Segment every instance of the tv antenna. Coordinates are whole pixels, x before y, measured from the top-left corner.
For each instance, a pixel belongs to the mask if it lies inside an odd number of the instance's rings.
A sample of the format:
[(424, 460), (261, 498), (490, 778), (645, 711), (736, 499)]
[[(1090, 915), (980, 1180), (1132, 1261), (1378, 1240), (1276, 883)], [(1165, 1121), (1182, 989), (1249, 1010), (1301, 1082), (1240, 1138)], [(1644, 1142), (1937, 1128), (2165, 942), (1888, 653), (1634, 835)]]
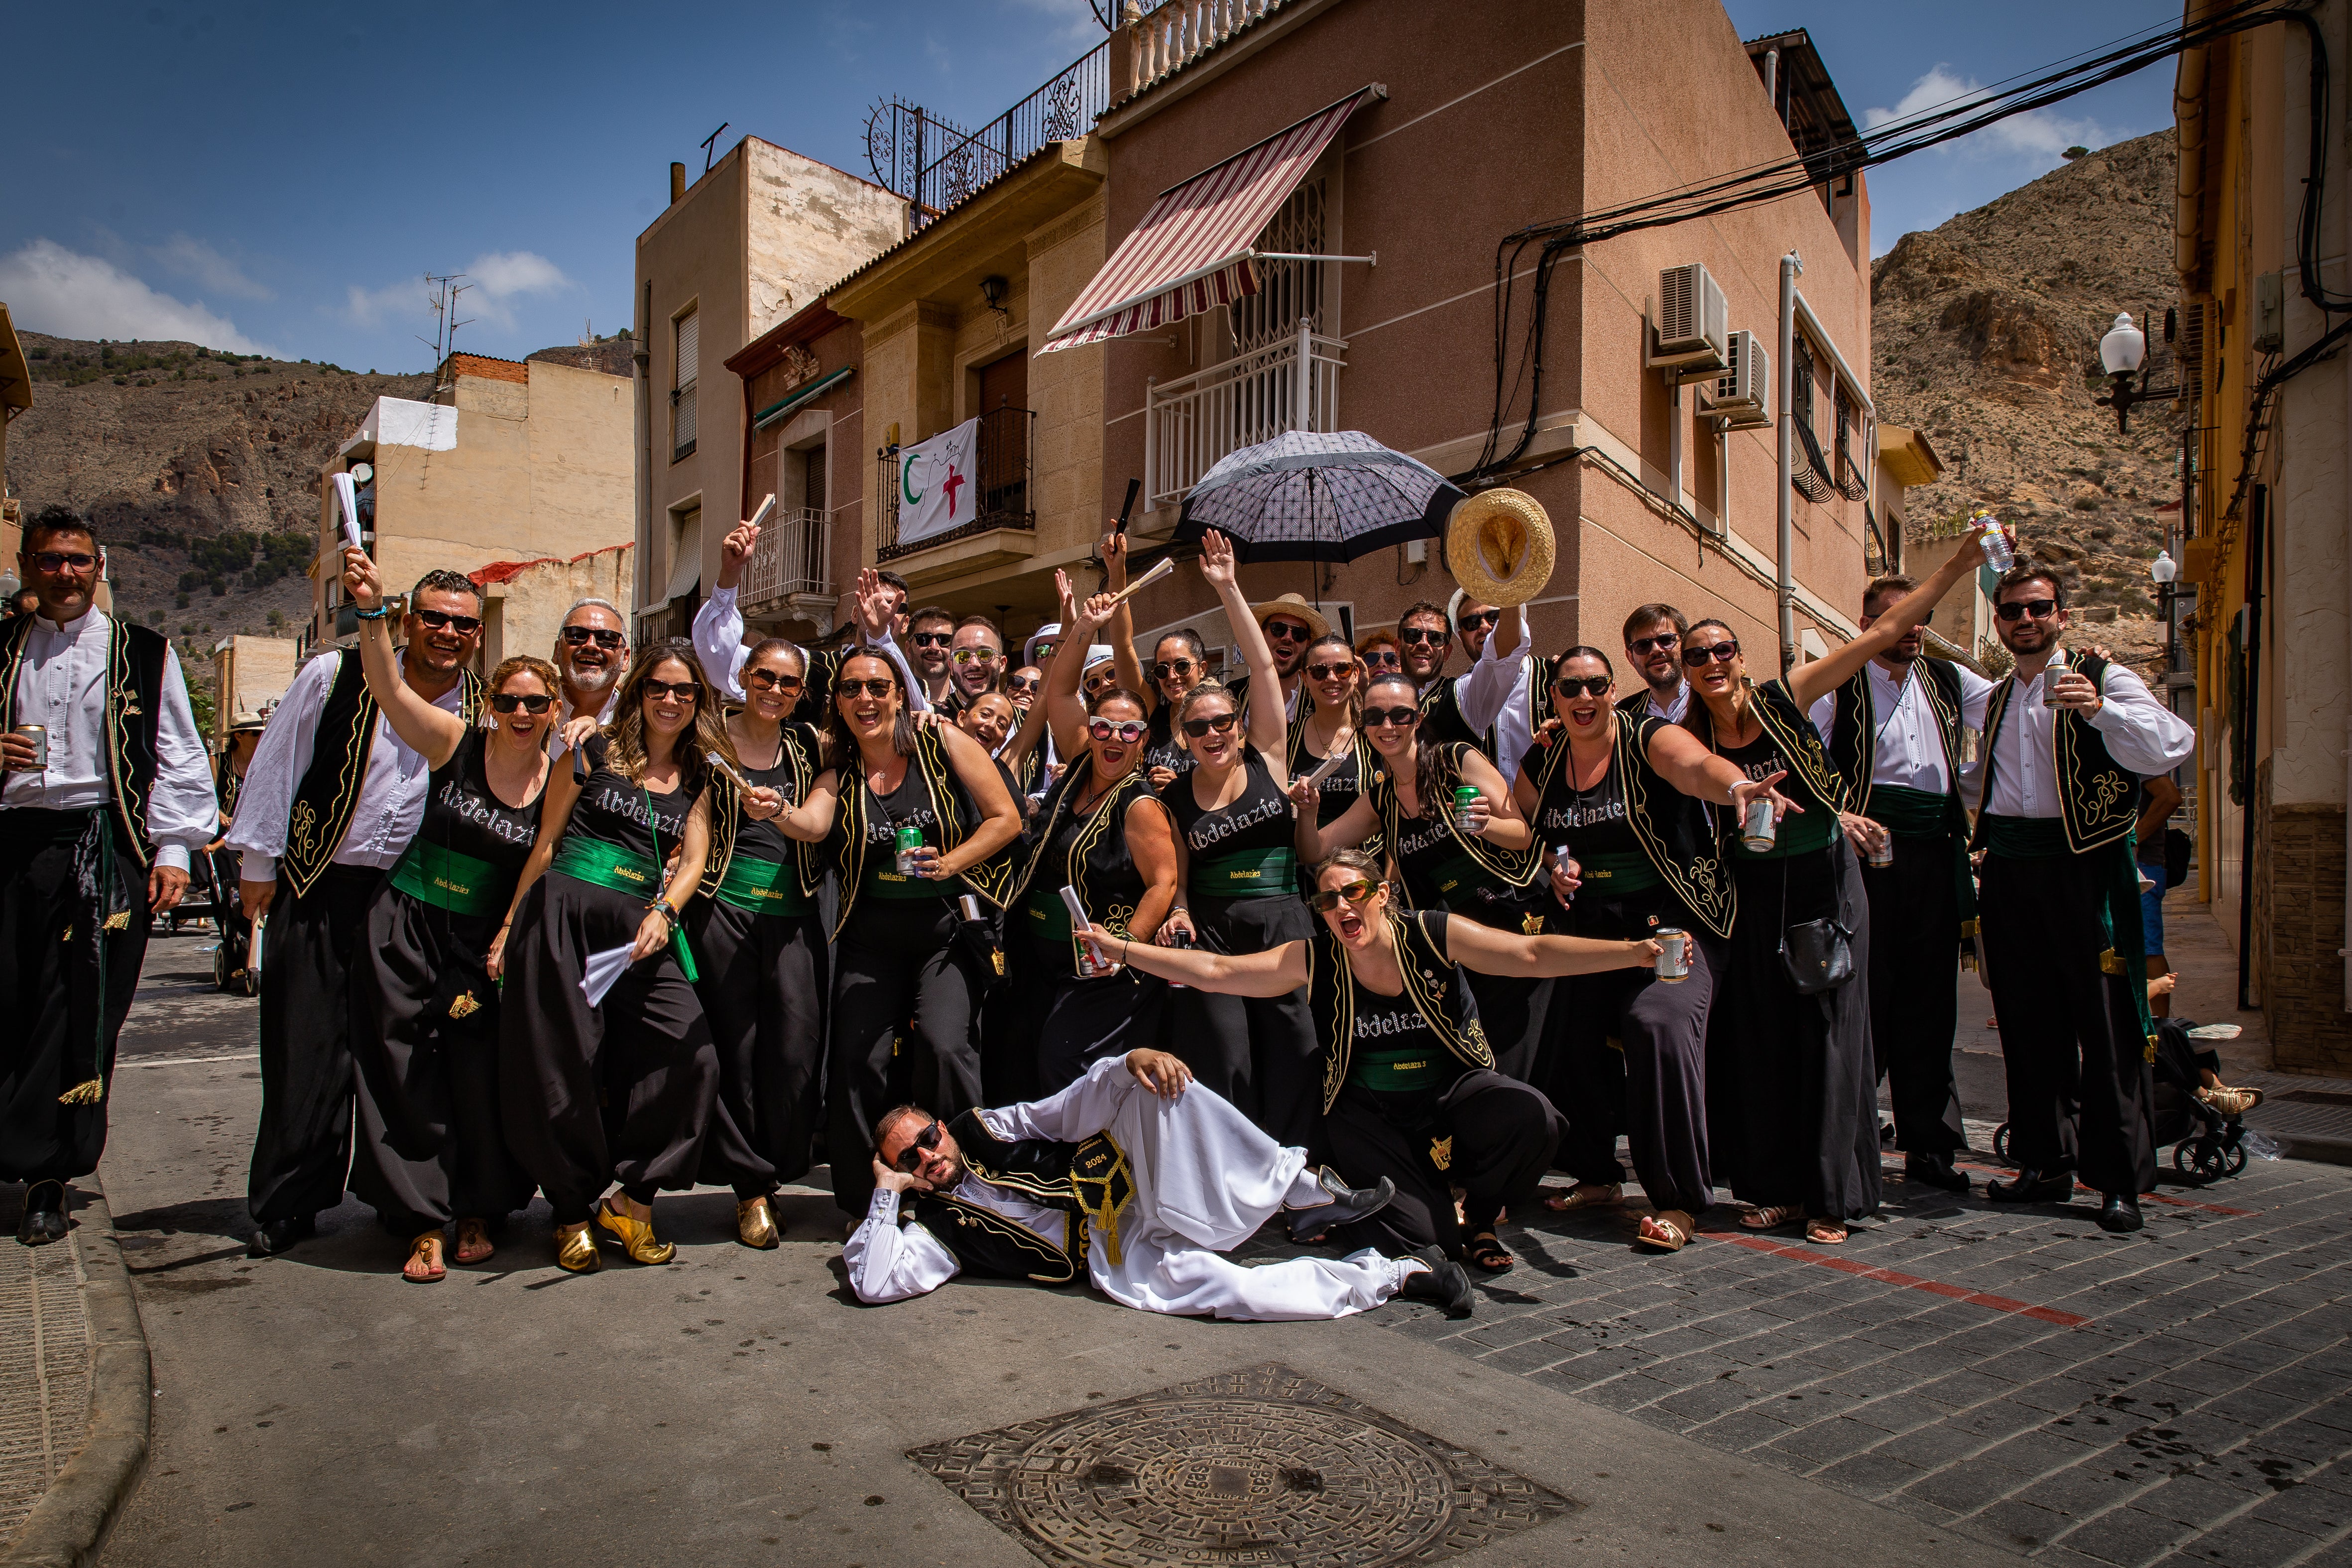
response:
[(706, 153), (705, 174), (710, 171), (715, 154), (714, 144), (717, 139), (729, 126), (731, 122), (723, 123), (699, 144)]
[(455, 334), (461, 326), (472, 324), (474, 320), (453, 321), (458, 295), (474, 286), (470, 282), (461, 282), (467, 274), (436, 275), (426, 274), (424, 280), (434, 289), (429, 304), (437, 320), (435, 336), (430, 341), (418, 334), (418, 341), (433, 348), (436, 370), (453, 350)]

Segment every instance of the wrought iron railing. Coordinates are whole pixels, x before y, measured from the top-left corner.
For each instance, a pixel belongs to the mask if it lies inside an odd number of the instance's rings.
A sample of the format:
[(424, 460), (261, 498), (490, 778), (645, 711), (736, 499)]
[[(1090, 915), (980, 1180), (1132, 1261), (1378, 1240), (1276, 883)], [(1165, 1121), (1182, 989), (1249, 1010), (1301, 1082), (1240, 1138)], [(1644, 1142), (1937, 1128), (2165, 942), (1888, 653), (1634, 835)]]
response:
[(820, 508), (802, 508), (782, 514), (777, 521), (763, 529), (745, 570), (742, 597), (749, 607), (793, 595), (832, 594), (830, 573), (832, 522), (830, 511)]
[(914, 202), (914, 221), (919, 226), (940, 216), (1049, 143), (1086, 136), (1109, 100), (1109, 43), (1108, 39), (1005, 112), (976, 131), (968, 131), (918, 106), (892, 98), (878, 104), (869, 116), (866, 133), (869, 165), (877, 182)]
[(1145, 475), (1147, 510), (1181, 503), (1186, 492), (1223, 456), (1292, 430), (1328, 431), (1338, 428), (1337, 385), (1347, 342), (1316, 334), (1303, 319), (1297, 331), (1286, 339), (1170, 382), (1147, 384)]
[(898, 539), (901, 491), (898, 451), (888, 447), (877, 454), (877, 494), (884, 499), (878, 513), (877, 560), (887, 561), (977, 534), (1001, 529), (1034, 530), (1036, 523), (1034, 495), (1034, 412), (1005, 406), (980, 416), (976, 444), (977, 497), (975, 514), (968, 523), (904, 544)]

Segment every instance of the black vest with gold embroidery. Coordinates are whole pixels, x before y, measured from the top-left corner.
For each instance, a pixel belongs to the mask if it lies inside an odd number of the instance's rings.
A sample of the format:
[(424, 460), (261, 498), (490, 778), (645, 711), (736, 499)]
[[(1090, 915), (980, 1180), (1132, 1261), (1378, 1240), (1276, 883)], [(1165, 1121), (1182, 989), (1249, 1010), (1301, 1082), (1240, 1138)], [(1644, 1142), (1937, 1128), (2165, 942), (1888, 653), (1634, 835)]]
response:
[[(833, 934), (836, 939), (848, 922), (864, 883), (868, 846), (866, 829), (873, 796), (865, 781), (862, 759), (854, 752), (837, 763), (840, 777), (835, 829), (826, 845), (829, 864), (839, 875), (839, 912)], [(907, 764), (921, 775), (934, 816), (940, 827), (946, 850), (953, 850), (978, 829), (983, 818), (978, 805), (958, 773), (938, 729), (926, 725), (914, 730), (915, 749)], [(987, 900), (1000, 907), (1006, 903), (1013, 870), (1010, 846), (989, 859), (966, 868), (958, 879), (982, 893)], [(943, 895), (954, 891), (943, 885)]]
[[(339, 851), (357, 805), (377, 728), (378, 706), (366, 686), (359, 649), (352, 647), (338, 652), (338, 670), (315, 723), (310, 763), (296, 789), (289, 812), (279, 869), (298, 897), (306, 893)], [(484, 704), (483, 682), (470, 668), (461, 673), (459, 717), (469, 729), (479, 724)]]
[(1075, 1142), (1037, 1139), (1004, 1140), (994, 1135), (976, 1111), (967, 1110), (948, 1123), (967, 1170), (981, 1181), (1031, 1202), (1073, 1215), (1068, 1249), (1083, 1269), (1088, 1226), (1103, 1236), (1108, 1261), (1120, 1263), (1119, 1215), (1135, 1194), (1134, 1182), (1126, 1154), (1106, 1131)]
[[(1478, 837), (1463, 834), (1454, 826), (1453, 791), (1461, 786), (1465, 754), (1475, 749), (1462, 742), (1441, 745), (1438, 773), (1444, 799), (1421, 802), (1424, 820), (1434, 811), (1455, 847), (1502, 885), (1513, 889), (1528, 889), (1542, 867), (1543, 847), (1531, 842), (1526, 849), (1512, 852)], [(1392, 770), (1385, 759), (1374, 752), (1371, 770), (1362, 787), (1391, 849), (1404, 841), (1402, 809)]]
[[(1729, 937), (1736, 912), (1736, 886), (1725, 862), (1715, 816), (1705, 803), (1676, 789), (1651, 765), (1647, 749), (1653, 735), (1668, 721), (1652, 715), (1629, 716), (1621, 710), (1616, 716), (1614, 750), (1611, 763), (1626, 812), (1627, 824), (1651, 866), (1695, 921), (1718, 936)], [(1538, 794), (1536, 820), (1551, 808), (1554, 790), (1566, 795), (1572, 789), (1569, 742), (1562, 737), (1540, 755), (1540, 771), (1533, 776)]]
[[(1140, 765), (1112, 784), (1087, 811), (1085, 823), (1066, 842), (1066, 852), (1049, 862), (1048, 853), (1060, 836), (1082, 783), (1092, 776), (1091, 753), (1081, 753), (1081, 760), (1066, 769), (1050, 791), (1036, 826), (1025, 840), (1015, 841), (1024, 859), (1005, 898), (1014, 922), (1023, 921), (1022, 907), (1032, 892), (1055, 893), (1064, 885), (1075, 888), (1087, 912), (1104, 928), (1124, 936), (1147, 886), (1129, 852), (1125, 826), (1129, 809), (1138, 799), (1150, 799), (1162, 811)], [(1075, 965), (1077, 938), (1072, 937), (1072, 959)]]
[[(106, 616), (109, 631), (102, 728), (119, 841), (133, 854), (142, 869), (152, 863), (152, 846), (148, 835), (147, 814), (159, 759), (158, 738), (169, 641), (154, 630)], [(13, 727), (14, 700), (26, 642), (37, 621), (35, 616), (19, 616), (0, 644), (0, 711)]]
[[(1451, 962), (1444, 937), (1449, 914), (1444, 910), (1400, 910), (1391, 906), (1386, 913), (1403, 983), (1402, 997), (1465, 1069), (1493, 1068), (1494, 1058), (1463, 971)], [(1309, 973), (1307, 987), (1313, 1022), (1325, 1063), (1323, 1108), (1328, 1113), (1349, 1078), (1356, 1031), (1352, 972), (1349, 951), (1332, 932), (1328, 922), (1318, 918), (1307, 947)]]
[(954, 1258), (961, 1272), (977, 1277), (1030, 1280), (1052, 1286), (1069, 1283), (1086, 1275), (1085, 1224), (1076, 1214), (1065, 1220), (1066, 1244), (1060, 1247), (985, 1206), (945, 1194), (909, 1191), (906, 1205), (914, 1219)]
[[(700, 892), (706, 897), (714, 897), (726, 878), (741, 823), (741, 795), (723, 771), (710, 770), (705, 786), (711, 795), (710, 826), (711, 840)], [(785, 791), (787, 811), (806, 801), (819, 770), (817, 733), (811, 726), (787, 718), (780, 726), (779, 764), (789, 769), (789, 786)], [(793, 839), (794, 864), (799, 890), (803, 898), (816, 897), (824, 871), (819, 843)]]
[[(1499, 718), (1483, 732), (1474, 731), (1460, 707), (1455, 677), (1439, 676), (1421, 691), (1420, 706), (1423, 716), (1418, 733), (1423, 743), (1461, 742), (1482, 751), (1492, 761), (1499, 761)], [(1530, 697), (1529, 728), (1532, 733), (1549, 714), (1547, 664), (1538, 654), (1527, 653), (1519, 656)]]
[[(2079, 710), (2054, 709), (2053, 752), (2061, 820), (2070, 850), (2078, 855), (2119, 840), (2134, 829), (2139, 780), (2113, 760), (2099, 731)], [(1983, 745), (1980, 809), (1971, 848), (1985, 847), (1985, 818), (1993, 797), (1998, 736), (2019, 683), (2013, 671), (1998, 684), (1989, 699)], [(2071, 668), (2102, 689), (2109, 661), (2089, 653), (2069, 654)]]
[[(1833, 693), (1834, 715), (1827, 751), (1846, 789), (1842, 809), (1868, 816), (1876, 743), (1882, 721), (1877, 714), (1868, 664)], [(1959, 746), (1963, 691), (1959, 677), (1948, 660), (1922, 657), (1912, 665), (1915, 678), (1923, 680), (1922, 692), (1935, 719), (1943, 752), (1949, 793), (1957, 793), (1960, 774)]]
[[(1791, 775), (1774, 787), (1809, 811), (1819, 806), (1833, 813), (1843, 796), (1843, 783), (1810, 719), (1794, 700), (1783, 679), (1749, 686), (1749, 708), (1790, 766)], [(1717, 751), (1711, 712), (1695, 692), (1683, 721), (1709, 749)], [(1739, 827), (1729, 806), (1717, 808), (1727, 819), (1730, 832)]]

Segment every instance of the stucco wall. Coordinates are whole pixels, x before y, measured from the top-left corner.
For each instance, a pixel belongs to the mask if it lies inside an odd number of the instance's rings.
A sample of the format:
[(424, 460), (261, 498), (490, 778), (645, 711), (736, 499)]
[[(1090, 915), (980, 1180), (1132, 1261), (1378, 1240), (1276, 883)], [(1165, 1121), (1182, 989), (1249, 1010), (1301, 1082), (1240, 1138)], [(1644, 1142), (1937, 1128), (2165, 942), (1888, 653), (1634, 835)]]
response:
[(625, 616), (634, 608), (632, 584), (634, 546), (625, 541), (572, 558), (533, 561), (509, 571), (496, 567), (483, 574), (502, 579), (488, 583), (482, 665), (485, 675), (509, 656), (524, 655), (551, 659), (564, 616), (581, 598), (602, 597), (618, 605)]
[(233, 636), (215, 653), (216, 700), (212, 739), (216, 745), (226, 737), (230, 722), (240, 713), (259, 711), (264, 704), (278, 700), (290, 685), (297, 668), (297, 643), (291, 638)]
[(723, 346), (721, 359), (817, 298), (821, 291), (904, 237), (905, 200), (883, 187), (758, 138), (747, 138), (740, 147), (747, 156), (748, 314), (743, 337)]

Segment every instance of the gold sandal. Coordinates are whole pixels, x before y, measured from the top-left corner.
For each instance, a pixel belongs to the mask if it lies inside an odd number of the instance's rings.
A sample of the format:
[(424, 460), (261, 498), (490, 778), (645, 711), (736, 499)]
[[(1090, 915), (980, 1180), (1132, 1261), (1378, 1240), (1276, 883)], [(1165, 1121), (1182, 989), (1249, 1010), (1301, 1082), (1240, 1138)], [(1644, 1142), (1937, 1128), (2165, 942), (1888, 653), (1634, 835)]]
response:
[(1739, 1223), (1743, 1228), (1757, 1231), (1770, 1230), (1803, 1218), (1803, 1210), (1801, 1205), (1758, 1206), (1740, 1216)]
[(1665, 1234), (1662, 1236), (1637, 1232), (1635, 1245), (1667, 1253), (1677, 1252), (1691, 1240), (1695, 1232), (1695, 1223), (1691, 1215), (1682, 1211), (1670, 1210), (1645, 1216), (1645, 1222)]
[[(446, 1267), (443, 1255), (444, 1233), (437, 1227), (421, 1234), (413, 1239), (411, 1251), (402, 1268), (403, 1278), (410, 1282), (424, 1283), (438, 1282), (446, 1278)], [(414, 1272), (411, 1268), (422, 1261), (428, 1271)], [(427, 1243), (433, 1244), (428, 1252)]]
[(1580, 1210), (1621, 1206), (1622, 1184), (1579, 1183), (1564, 1194), (1547, 1197), (1544, 1202), (1549, 1209), (1557, 1213), (1569, 1213)]
[(599, 1203), (595, 1224), (618, 1238), (630, 1259), (641, 1265), (663, 1265), (672, 1261), (676, 1246), (657, 1240), (651, 1221), (640, 1221), (611, 1206), (609, 1199)]
[(772, 1249), (780, 1246), (781, 1231), (773, 1218), (769, 1198), (764, 1194), (738, 1201), (738, 1240), (746, 1247), (757, 1249)]
[(601, 1258), (588, 1222), (583, 1221), (571, 1226), (557, 1227), (553, 1235), (557, 1245), (557, 1266), (568, 1273), (582, 1274), (596, 1271), (601, 1266)]

